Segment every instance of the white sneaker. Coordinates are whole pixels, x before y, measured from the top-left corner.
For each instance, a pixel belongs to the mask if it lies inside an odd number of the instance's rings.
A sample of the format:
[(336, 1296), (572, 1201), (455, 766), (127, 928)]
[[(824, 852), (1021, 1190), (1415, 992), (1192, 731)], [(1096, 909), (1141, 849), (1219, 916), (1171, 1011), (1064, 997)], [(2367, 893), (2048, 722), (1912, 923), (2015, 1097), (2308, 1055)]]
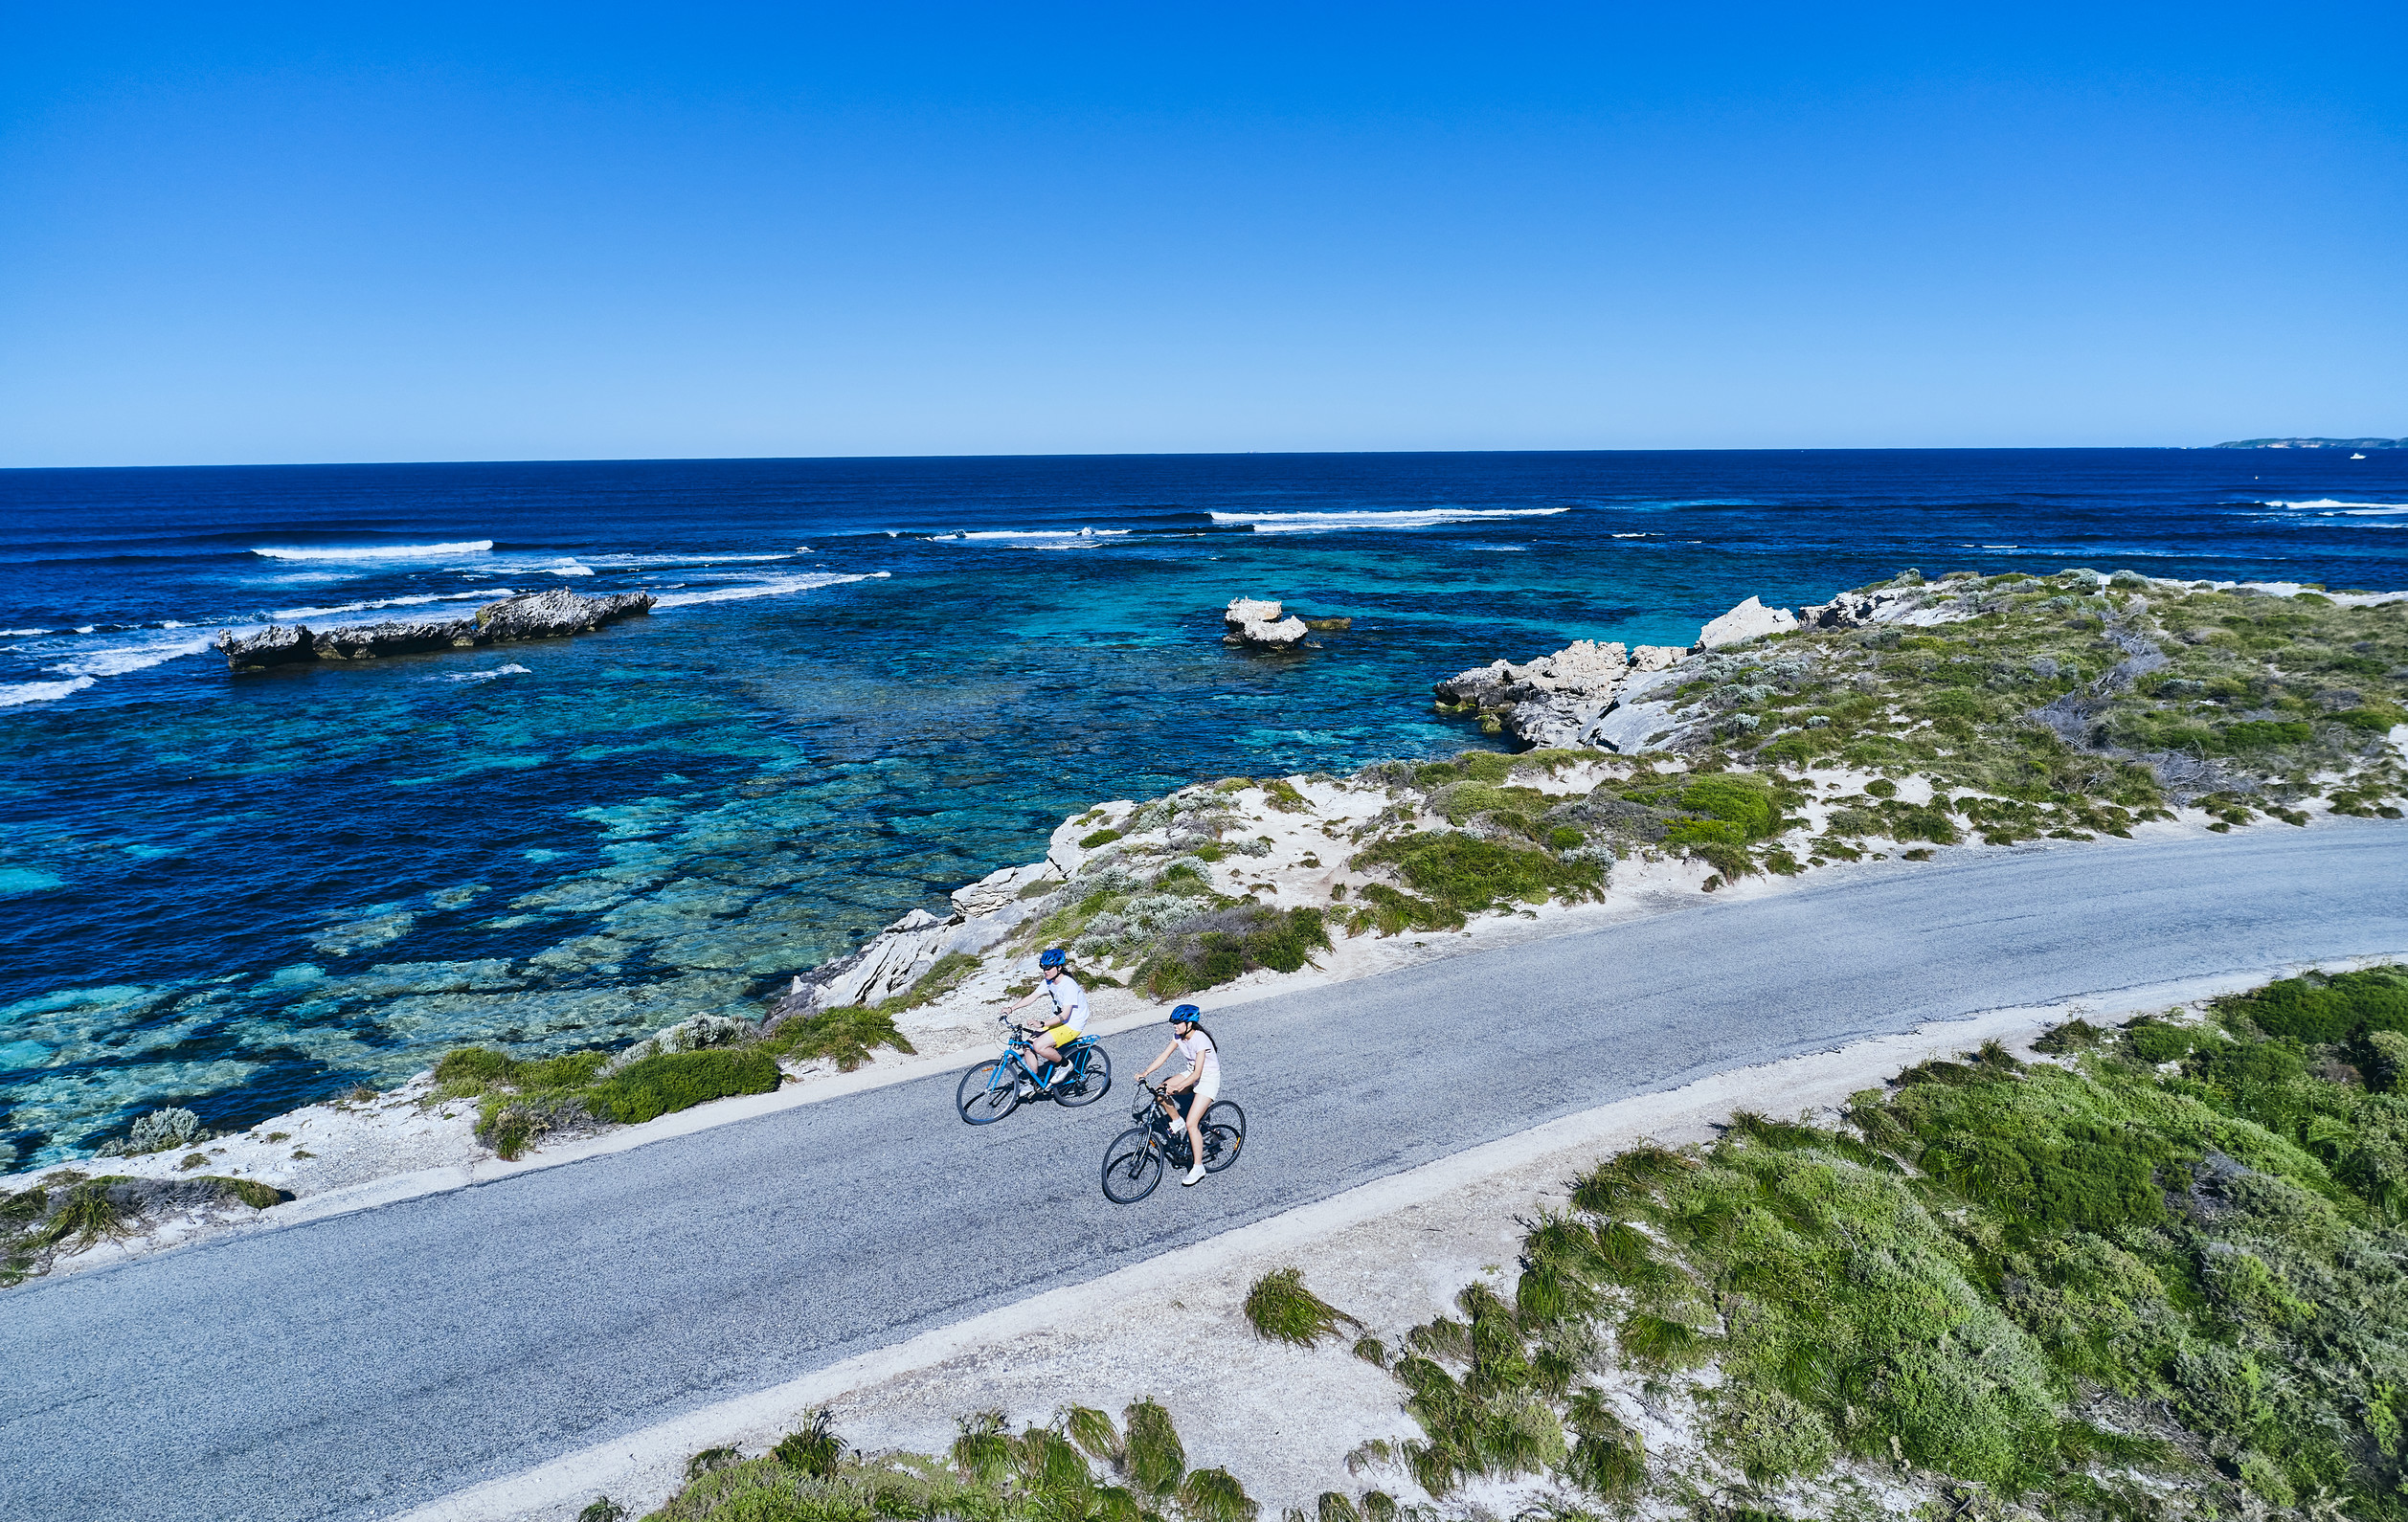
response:
[(1204, 1176), (1205, 1171), (1204, 1164), (1199, 1160), (1186, 1173), (1181, 1181), (1183, 1186), (1193, 1186)]
[(1172, 1117), (1169, 1124), (1171, 1134), (1176, 1135), (1185, 1134), (1185, 1123), (1181, 1117)]

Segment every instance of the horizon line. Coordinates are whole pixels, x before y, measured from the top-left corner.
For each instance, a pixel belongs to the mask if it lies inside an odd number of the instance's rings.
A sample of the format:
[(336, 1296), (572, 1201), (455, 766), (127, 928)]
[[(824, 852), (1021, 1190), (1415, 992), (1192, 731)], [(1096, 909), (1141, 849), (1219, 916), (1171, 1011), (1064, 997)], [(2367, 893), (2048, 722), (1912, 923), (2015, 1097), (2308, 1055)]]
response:
[[(2229, 440), (2214, 444), (2014, 445), (1885, 445), (1745, 446), (1624, 448), (1227, 450), (1023, 451), (909, 454), (873, 454), (583, 457), (551, 456), (471, 459), (326, 459), (120, 464), (100, 463), (0, 465), (0, 474), (69, 471), (305, 469), (425, 466), (583, 465), (936, 460), (1141, 459), (1410, 456), (1475, 456), (1783, 454), (2025, 453), (2193, 452), (2232, 448), (2272, 453), (2273, 447)], [(2313, 447), (2283, 453), (2318, 454), (2324, 451)], [(2322, 436), (2264, 436), (2307, 438)]]

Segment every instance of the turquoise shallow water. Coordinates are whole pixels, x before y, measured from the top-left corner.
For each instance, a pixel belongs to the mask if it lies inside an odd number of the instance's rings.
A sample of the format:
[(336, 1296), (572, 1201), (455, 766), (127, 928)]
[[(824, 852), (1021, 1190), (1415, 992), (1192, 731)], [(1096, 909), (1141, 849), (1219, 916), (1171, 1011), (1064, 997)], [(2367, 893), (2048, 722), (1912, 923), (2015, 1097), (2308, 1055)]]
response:
[[(2130, 566), (2152, 573), (2400, 586), (2408, 459), (2123, 451), (721, 462), (0, 473), (19, 565), (0, 686), (0, 1146), (19, 1163), (84, 1152), (147, 1107), (188, 1102), (213, 1126), (237, 1126), (360, 1080), (394, 1082), (461, 1040), (538, 1051), (625, 1040), (691, 1012), (752, 1008), (786, 977), (997, 865), (1032, 859), (1064, 813), (1214, 775), (1332, 770), (1480, 742), (1429, 709), (1431, 681), (1501, 655), (1522, 660), (1577, 638), (1687, 643), (1699, 623), (1750, 593), (1796, 604), (1896, 571)], [(655, 616), (575, 640), (235, 679), (201, 645), (215, 627), (463, 614), (490, 595), (549, 586), (656, 592)], [(1358, 620), (1299, 660), (1224, 650), (1217, 611), (1240, 593)]]

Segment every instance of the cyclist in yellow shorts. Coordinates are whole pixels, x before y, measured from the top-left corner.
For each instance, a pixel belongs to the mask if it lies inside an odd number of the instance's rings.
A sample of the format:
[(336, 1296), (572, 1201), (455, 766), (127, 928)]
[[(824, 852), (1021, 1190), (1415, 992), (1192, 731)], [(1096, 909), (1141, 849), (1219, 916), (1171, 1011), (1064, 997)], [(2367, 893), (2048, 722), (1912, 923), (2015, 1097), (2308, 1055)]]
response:
[(1042, 1082), (1048, 1091), (1067, 1070), (1061, 1050), (1083, 1034), (1090, 1015), (1086, 992), (1066, 973), (1067, 952), (1059, 947), (1046, 950), (1039, 958), (1041, 987), (1004, 1012), (1012, 1017), (1043, 996), (1050, 996), (1054, 1008), (1052, 1020), (1021, 1021), (1022, 1028), (1035, 1034), (1030, 1045), (1031, 1056), (1046, 1065)]

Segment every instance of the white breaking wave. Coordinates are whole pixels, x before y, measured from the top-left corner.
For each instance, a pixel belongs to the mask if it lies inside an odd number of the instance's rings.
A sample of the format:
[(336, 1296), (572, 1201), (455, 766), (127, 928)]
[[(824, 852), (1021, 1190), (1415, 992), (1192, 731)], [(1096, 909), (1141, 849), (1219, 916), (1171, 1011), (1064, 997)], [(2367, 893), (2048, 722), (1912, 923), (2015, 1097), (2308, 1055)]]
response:
[(793, 552), (762, 553), (699, 552), (690, 554), (650, 553), (614, 553), (584, 556), (584, 560), (596, 566), (614, 568), (653, 568), (696, 565), (772, 562), (790, 559)]
[(960, 531), (934, 537), (941, 542), (989, 541), (1024, 543), (1037, 548), (1061, 548), (1066, 542), (1091, 541), (1129, 535), (1133, 530), (1082, 527), (1077, 529), (1021, 529)]
[(1446, 508), (1412, 510), (1258, 513), (1213, 511), (1210, 515), (1215, 523), (1250, 524), (1256, 532), (1321, 532), (1359, 529), (1406, 529), (1463, 523), (1557, 515), (1572, 509), (1564, 507), (1503, 509), (1457, 509)]
[(44, 635), (52, 632), (46, 629), (33, 628), (0, 630), (0, 637), (29, 637)]
[(2266, 501), (2263, 505), (2285, 508), (2309, 509), (2374, 508), (2391, 510), (2408, 510), (2408, 504), (2327, 499), (2293, 501)]
[(209, 638), (103, 647), (73, 654), (67, 660), (46, 666), (44, 670), (77, 678), (99, 678), (122, 675), (205, 651), (211, 647)]
[(252, 553), (268, 559), (289, 561), (373, 561), (437, 558), (491, 551), (494, 541), (488, 540), (426, 545), (344, 548), (254, 548)]
[(451, 674), (426, 679), (455, 683), (479, 683), (511, 675), (531, 674), (530, 669), (513, 662), (496, 668)]
[(96, 680), (88, 676), (80, 676), (68, 681), (46, 683), (27, 683), (0, 685), (0, 707), (58, 700), (93, 685)]
[(270, 618), (293, 618), (321, 617), (403, 606), (415, 606), (442, 601), (493, 600), (517, 595), (512, 590), (506, 588), (484, 588), (458, 593), (415, 595), (322, 607), (310, 607), (271, 611)]
[(583, 577), (595, 575), (593, 569), (579, 563), (573, 559), (545, 569), (553, 574), (568, 577)]
[(783, 594), (835, 585), (888, 577), (890, 572), (881, 571), (867, 574), (845, 575), (818, 573), (780, 577), (769, 581), (703, 591), (674, 592), (656, 595), (655, 609), (663, 609)]

